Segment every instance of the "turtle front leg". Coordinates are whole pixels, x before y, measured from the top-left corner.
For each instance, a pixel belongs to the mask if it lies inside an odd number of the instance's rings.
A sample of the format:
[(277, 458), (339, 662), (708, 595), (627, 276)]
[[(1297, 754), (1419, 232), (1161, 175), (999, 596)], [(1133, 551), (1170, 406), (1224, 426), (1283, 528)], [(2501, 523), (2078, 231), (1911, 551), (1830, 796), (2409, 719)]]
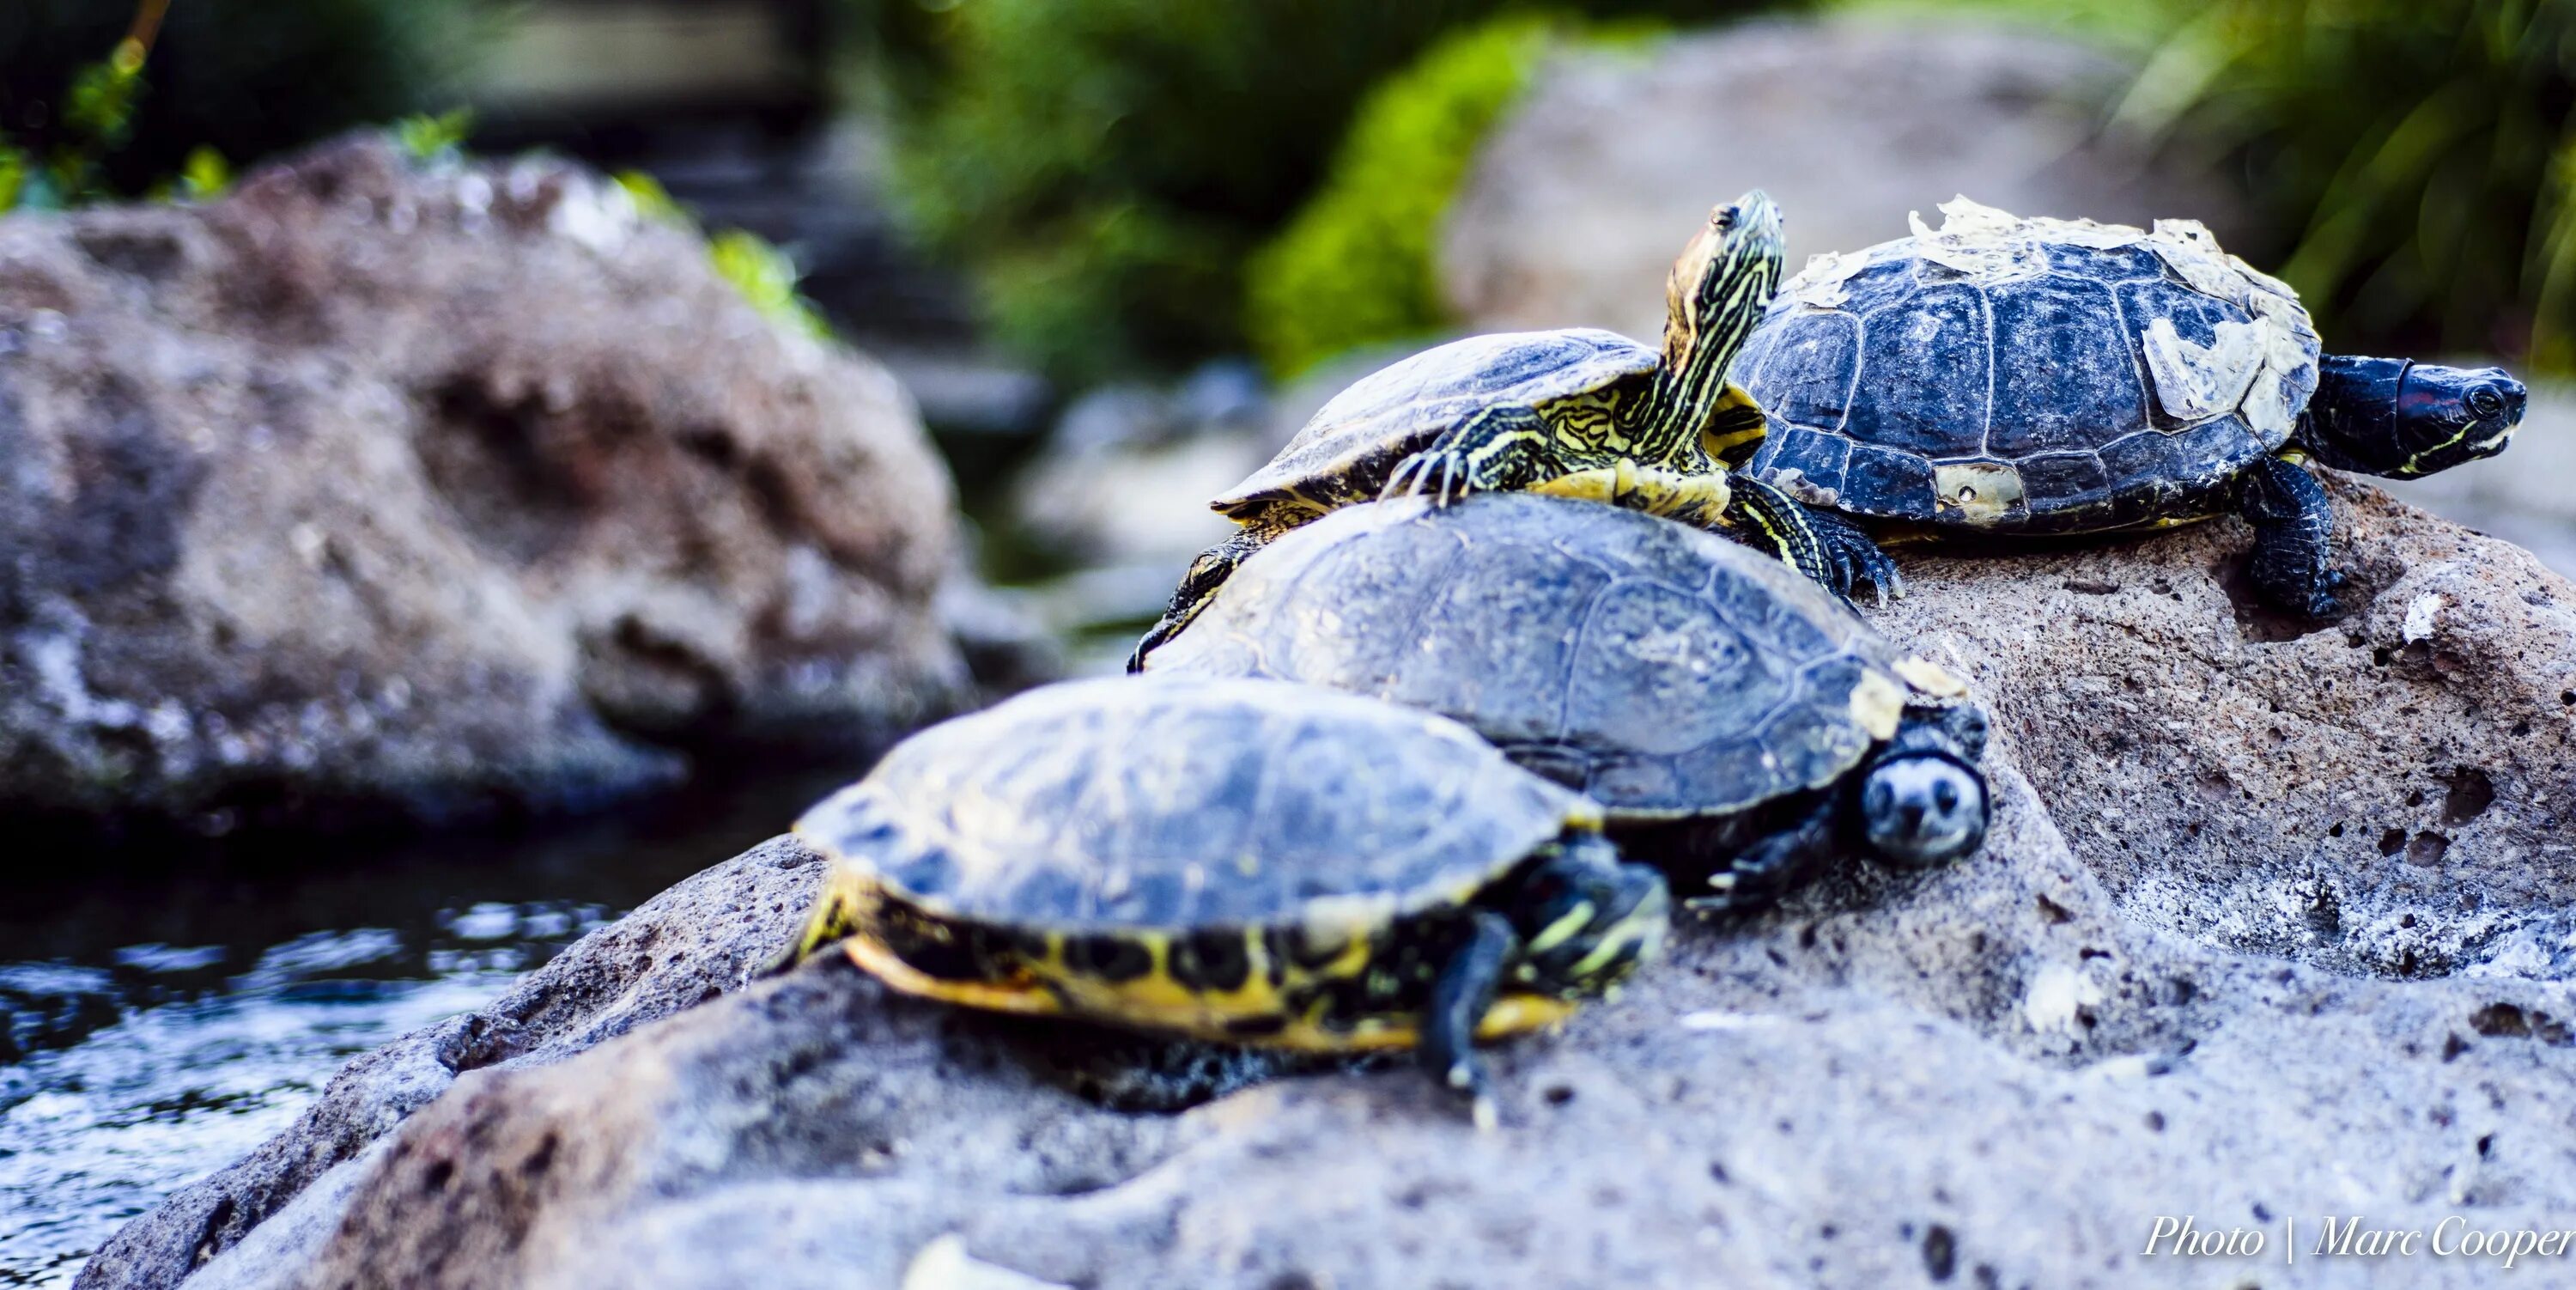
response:
[(1240, 564), (1267, 543), (1280, 530), (1268, 524), (1247, 528), (1199, 554), (1185, 573), (1161, 618), (1142, 636), (1127, 660), (1126, 670), (1132, 674), (1144, 670), (1146, 656), (1188, 626)]
[(1904, 595), (1903, 582), (1894, 563), (1864, 530), (1837, 515), (1809, 508), (1780, 489), (1746, 472), (1732, 474), (1733, 498), (1725, 512), (1726, 533), (1749, 546), (1770, 551), (1850, 606), (1855, 589), (1866, 583), (1872, 590), (1876, 601), (1882, 608), (1890, 597)]
[(1470, 913), (1467, 938), (1437, 972), (1420, 1029), (1419, 1054), (1425, 1071), (1445, 1088), (1470, 1100), (1473, 1119), (1480, 1129), (1491, 1128), (1498, 1118), (1489, 1073), (1474, 1047), (1476, 1032), (1493, 1003), (1519, 939), (1508, 919), (1490, 909)]
[(1730, 912), (1766, 908), (1829, 861), (1837, 849), (1838, 829), (1845, 807), (1840, 791), (1830, 791), (1790, 825), (1755, 842), (1708, 879), (1710, 893), (1685, 899), (1685, 907), (1705, 913)]
[(2266, 457), (2245, 471), (2235, 486), (2238, 511), (2256, 530), (2249, 572), (2259, 592), (2277, 607), (2315, 619), (2333, 618), (2343, 609), (2333, 593), (2346, 579), (2331, 566), (2333, 521), (2331, 502), (2320, 483), (2299, 464), (2277, 457)]
[(1463, 424), (1440, 436), (1433, 445), (1409, 456), (1396, 467), (1380, 495), (1384, 498), (1428, 494), (1436, 505), (1447, 505), (1473, 492), (1510, 491), (1528, 487), (1543, 474), (1551, 432), (1536, 410), (1524, 405), (1504, 405), (1485, 408)]

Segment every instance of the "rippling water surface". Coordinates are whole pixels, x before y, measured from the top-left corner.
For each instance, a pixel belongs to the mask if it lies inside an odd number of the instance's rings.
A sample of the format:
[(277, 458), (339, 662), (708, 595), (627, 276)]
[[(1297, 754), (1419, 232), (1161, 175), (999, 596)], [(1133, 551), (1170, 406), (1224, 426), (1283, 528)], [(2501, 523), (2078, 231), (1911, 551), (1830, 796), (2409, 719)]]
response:
[(797, 809), (849, 775), (844, 769), (674, 797), (576, 828), (455, 836), (413, 843), (305, 843), (291, 849), (233, 848), (200, 856), (128, 855), (72, 849), (20, 858), (0, 910), (0, 1286), (62, 1286), (115, 1228), (180, 1186), (224, 1166), (291, 1121), (345, 1061), (399, 1035), (480, 1004), (572, 940), (684, 877), (783, 829)]

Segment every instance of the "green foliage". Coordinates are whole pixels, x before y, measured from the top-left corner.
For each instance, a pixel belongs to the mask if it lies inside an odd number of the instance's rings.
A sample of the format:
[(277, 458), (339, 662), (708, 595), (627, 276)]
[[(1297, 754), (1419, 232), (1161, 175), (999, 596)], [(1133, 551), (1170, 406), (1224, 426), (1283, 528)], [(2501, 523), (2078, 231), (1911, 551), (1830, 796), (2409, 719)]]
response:
[(0, 142), (0, 169), (8, 178), (0, 184), (0, 212), (16, 208), (53, 209), (95, 201), (105, 196), (100, 181), (100, 163), (130, 141), (133, 115), (145, 89), (141, 74), (148, 49), (130, 36), (118, 42), (106, 58), (75, 69), (63, 98), (62, 119), (51, 151), (40, 164), (32, 150)]
[(437, 114), (424, 113), (412, 114), (397, 121), (391, 128), (396, 144), (415, 162), (424, 164), (459, 159), (474, 127), (474, 114), (470, 108), (458, 107)]
[(2563, 371), (2576, 362), (2576, 0), (2222, 0), (2183, 13), (2136, 83), (2121, 115), (2150, 129), (2195, 131), (2239, 150), (2253, 191), (2292, 246), (2280, 273), (2302, 291), (2339, 347), (2522, 352)]
[[(708, 239), (710, 265), (772, 323), (820, 340), (832, 339), (833, 331), (818, 309), (797, 290), (801, 274), (789, 253), (746, 229), (728, 229)], [(644, 218), (696, 233), (703, 233), (698, 221), (652, 174), (630, 169), (613, 176)]]
[[(1499, 0), (843, 0), (879, 24), (897, 113), (897, 191), (924, 240), (972, 269), (999, 335), (1061, 376), (1079, 380), (1127, 369), (1175, 366), (1241, 346), (1243, 263), (1311, 193), (1366, 90), (1456, 27), (1533, 5)], [(1753, 8), (1758, 0), (1570, 0), (1569, 11), (1703, 19)]]
[(1405, 339), (1435, 330), (1446, 320), (1431, 264), (1437, 227), (1486, 132), (1520, 92), (1545, 51), (1564, 34), (1561, 24), (1523, 13), (1501, 18), (1446, 38), (1412, 67), (1391, 77), (1366, 98), (1320, 190), (1275, 239), (1256, 254), (1247, 270), (1246, 329), (1264, 362), (1283, 379), (1355, 346)]
[(232, 176), (228, 160), (218, 151), (208, 146), (200, 146), (190, 152), (179, 173), (177, 195), (186, 200), (196, 202), (210, 201), (220, 196), (230, 187)]
[(644, 171), (631, 169), (615, 173), (614, 180), (628, 195), (641, 215), (652, 221), (695, 231), (698, 227), (695, 217), (671, 196), (665, 186), (654, 176)]
[(229, 158), (256, 159), (369, 123), (385, 122), (449, 96), (496, 0), (174, 0), (150, 50), (148, 96), (137, 79), (118, 79), (111, 65), (74, 78), (69, 70), (89, 66), (118, 46), (136, 16), (137, 0), (0, 0), (0, 117), (16, 144), (43, 169), (86, 141), (108, 143), (89, 182), (101, 193), (133, 194), (182, 171), (191, 152), (203, 146)]
[(831, 338), (831, 328), (810, 302), (796, 290), (801, 273), (786, 252), (747, 230), (729, 229), (717, 234), (708, 242), (711, 265), (771, 322), (819, 340)]

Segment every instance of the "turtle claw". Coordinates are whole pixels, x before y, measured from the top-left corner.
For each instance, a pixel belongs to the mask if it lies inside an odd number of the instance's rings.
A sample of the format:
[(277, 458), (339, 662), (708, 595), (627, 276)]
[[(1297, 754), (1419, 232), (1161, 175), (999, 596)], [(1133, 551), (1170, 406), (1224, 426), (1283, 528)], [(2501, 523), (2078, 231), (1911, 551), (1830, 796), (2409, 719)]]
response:
[(1475, 490), (1472, 467), (1459, 452), (1445, 447), (1422, 450), (1408, 458), (1398, 467), (1381, 493), (1381, 500), (1410, 496), (1428, 496), (1435, 507), (1451, 505)]
[(1866, 583), (1876, 608), (1885, 609), (1892, 600), (1904, 598), (1905, 586), (1897, 564), (1866, 532), (1835, 515), (1811, 511), (1811, 517), (1819, 537), (1830, 552), (1836, 576), (1836, 591), (1848, 604), (1854, 600), (1854, 591)]

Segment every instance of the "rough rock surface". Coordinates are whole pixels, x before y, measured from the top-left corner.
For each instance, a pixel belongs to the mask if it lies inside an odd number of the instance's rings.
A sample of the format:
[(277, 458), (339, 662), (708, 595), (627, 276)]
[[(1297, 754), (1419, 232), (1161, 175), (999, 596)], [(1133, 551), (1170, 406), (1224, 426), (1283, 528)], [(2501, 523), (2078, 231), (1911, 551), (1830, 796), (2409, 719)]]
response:
[(561, 162), (414, 166), (383, 142), (361, 138), (258, 173), (209, 206), (117, 209), (0, 221), (0, 776), (10, 809), (154, 813), (218, 829), (245, 819), (390, 804), (424, 815), (579, 798), (668, 777), (678, 749), (724, 741), (870, 737), (914, 722), (950, 701), (961, 666), (930, 605), (954, 555), (950, 487), (903, 392), (873, 362), (770, 326), (713, 272), (695, 236), (641, 219), (618, 188)]
[(2330, 625), (2291, 621), (2259, 608), (2241, 574), (2251, 530), (2232, 518), (2157, 537), (1909, 561), (1905, 572), (1918, 591), (1879, 621), (1931, 657), (1962, 667), (2016, 738), (2017, 757), (2075, 849), (2128, 918), (2228, 947), (2398, 978), (2457, 973), (2576, 979), (2576, 589), (2518, 548), (2479, 536), (2334, 477), (2348, 616)]
[[(2576, 732), (2576, 589), (2507, 549), (2350, 486), (2336, 489), (2358, 573), (2354, 617), (2319, 633), (2241, 614), (2226, 590), (2245, 535), (2236, 525), (2036, 552), (1906, 559), (1914, 593), (1882, 623), (1975, 675), (1997, 712), (1998, 825), (1978, 857), (1925, 875), (1853, 866), (1766, 914), (1692, 929), (1622, 997), (1495, 1055), (1507, 1098), (1500, 1131), (1478, 1135), (1410, 1069), (1286, 1077), (1175, 1115), (1119, 1113), (1072, 1094), (1035, 1054), (1030, 1027), (895, 998), (835, 959), (643, 1026), (787, 936), (817, 867), (777, 842), (694, 881), (535, 976), (515, 996), (521, 1046), (390, 1129), (447, 1076), (427, 1074), (404, 1096), (343, 1090), (388, 1063), (436, 1066), (429, 1035), (360, 1062), (307, 1124), (253, 1158), (352, 1159), (240, 1245), (217, 1252), (292, 1190), (280, 1180), (231, 1217), (243, 1181), (211, 1180), (125, 1232), (85, 1274), (84, 1285), (223, 1286), (896, 1285), (917, 1259), (953, 1268), (958, 1237), (971, 1257), (1061, 1285), (1174, 1287), (1469, 1284), (2127, 1286), (2493, 1285), (2495, 1258), (2312, 1258), (2321, 1219), (2364, 1215), (2374, 1227), (2555, 1230), (2576, 1201), (2576, 987), (2565, 979), (2569, 748)], [(2264, 1254), (2189, 1259), (2140, 1255), (2159, 1215), (2265, 1234)], [(595, 982), (551, 1015), (532, 1011), (563, 979)], [(2419, 835), (2449, 839), (2429, 864), (2409, 857)], [(2337, 891), (2331, 924), (2310, 893)], [(2576, 1271), (2562, 1256), (2533, 1285)], [(2295, 1220), (2301, 1260), (2280, 1257)]]
[(1671, 40), (1644, 57), (1624, 50), (1554, 58), (1484, 146), (1448, 216), (1438, 260), (1444, 292), (1471, 331), (1599, 325), (1651, 340), (1664, 326), (1664, 283), (1675, 255), (1712, 206), (1757, 185), (1772, 193), (1786, 212), (1791, 271), (1814, 252), (1852, 250), (1905, 234), (1908, 209), (1925, 213), (1958, 193), (2018, 213), (2140, 222), (2162, 215), (2203, 219), (2235, 250), (2238, 202), (2205, 168), (2155, 164), (2096, 126), (2127, 69), (2099, 54), (2054, 38), (1981, 27), (1859, 17), (1820, 22), (1761, 22)]
[(354, 1061), (336, 1076), (292, 1128), (236, 1164), (175, 1194), (154, 1212), (124, 1229), (83, 1271), (85, 1285), (168, 1285), (256, 1229), (264, 1236), (280, 1208), (444, 1092), (464, 1073), (490, 1067), (548, 1064), (737, 988), (803, 914), (820, 877), (819, 856), (783, 837), (700, 872), (611, 925), (581, 939), (491, 1004), (470, 1014), (424, 1029)]

